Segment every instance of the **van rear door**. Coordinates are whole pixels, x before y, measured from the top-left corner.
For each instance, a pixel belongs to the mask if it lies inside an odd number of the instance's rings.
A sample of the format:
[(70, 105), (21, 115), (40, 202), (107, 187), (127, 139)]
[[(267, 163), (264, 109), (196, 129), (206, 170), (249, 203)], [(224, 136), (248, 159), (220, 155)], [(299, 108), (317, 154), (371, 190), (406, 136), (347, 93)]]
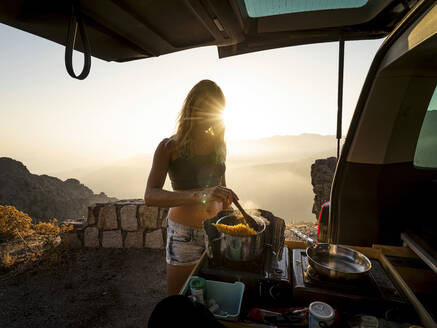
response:
[[(108, 61), (126, 61), (156, 56), (197, 47), (215, 45), (218, 49), (219, 57), (225, 57), (274, 48), (313, 43), (343, 40), (358, 40), (385, 37), (396, 25), (419, 0), (356, 0), (352, 1), (338, 0), (313, 1), (301, 0), (272, 0), (268, 1), (246, 0), (210, 0), (144, 1), (128, 0), (110, 1), (76, 0), (81, 12), (87, 29), (92, 56)], [(0, 5), (0, 22), (61, 44), (66, 45), (68, 24), (72, 11), (72, 1), (1, 0)], [(76, 41), (75, 49), (82, 51), (81, 39)]]

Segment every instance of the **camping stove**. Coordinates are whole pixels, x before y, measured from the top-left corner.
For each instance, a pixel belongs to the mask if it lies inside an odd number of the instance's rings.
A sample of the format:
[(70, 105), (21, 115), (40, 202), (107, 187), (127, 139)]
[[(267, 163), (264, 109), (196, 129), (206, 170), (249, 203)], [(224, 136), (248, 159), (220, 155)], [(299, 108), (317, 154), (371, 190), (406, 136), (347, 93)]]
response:
[(246, 292), (252, 295), (264, 297), (268, 296), (264, 299), (272, 301), (275, 299), (280, 300), (285, 298), (287, 292), (289, 297), (291, 292), (290, 267), (289, 251), (287, 247), (284, 247), (279, 257), (277, 257), (270, 247), (266, 246), (262, 254), (258, 259), (248, 262), (236, 262), (230, 261), (223, 257), (213, 259), (207, 258), (199, 270), (199, 274), (206, 279), (230, 282), (240, 281), (244, 283), (246, 288)]
[(396, 287), (378, 260), (371, 258), (372, 267), (369, 275), (357, 280), (333, 280), (319, 275), (309, 266), (305, 249), (294, 249), (292, 256), (292, 265), (293, 297), (295, 301), (305, 304), (315, 301), (321, 301), (342, 309), (348, 308), (365, 310), (369, 313), (375, 312), (379, 315), (385, 315), (387, 311), (392, 311), (401, 312), (407, 310), (411, 310), (409, 304), (404, 296)]

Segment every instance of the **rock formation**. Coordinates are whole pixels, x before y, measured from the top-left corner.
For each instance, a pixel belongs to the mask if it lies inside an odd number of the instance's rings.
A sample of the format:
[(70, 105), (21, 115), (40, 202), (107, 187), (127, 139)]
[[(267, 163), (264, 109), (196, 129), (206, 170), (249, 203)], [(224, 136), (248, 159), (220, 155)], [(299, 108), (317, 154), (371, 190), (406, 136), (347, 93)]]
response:
[(328, 157), (330, 158), (316, 160), (311, 166), (311, 182), (313, 186), (313, 190), (315, 195), (313, 207), (312, 211), (316, 216), (316, 220), (318, 220), (320, 213), (321, 206), (327, 201), (329, 201), (332, 181), (335, 170), (337, 160), (336, 157)]
[(60, 221), (71, 218), (75, 218), (86, 217), (88, 213), (88, 206), (97, 203), (103, 203), (116, 200), (118, 199), (106, 196), (103, 192), (99, 194), (94, 194), (92, 190), (81, 183), (76, 179), (68, 179), (63, 181), (55, 177), (31, 174), (25, 166), (20, 162), (3, 156), (0, 160), (0, 205), (13, 205), (18, 209), (30, 215), (35, 221), (46, 220), (50, 218), (58, 218)]

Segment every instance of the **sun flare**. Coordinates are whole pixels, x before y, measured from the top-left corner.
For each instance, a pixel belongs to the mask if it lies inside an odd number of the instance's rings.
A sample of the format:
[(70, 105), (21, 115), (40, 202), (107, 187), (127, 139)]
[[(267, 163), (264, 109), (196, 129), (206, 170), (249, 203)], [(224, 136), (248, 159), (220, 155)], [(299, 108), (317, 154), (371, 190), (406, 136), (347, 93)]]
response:
[(226, 131), (225, 135), (227, 140), (246, 139), (252, 139), (261, 138), (269, 135), (269, 131), (265, 130), (269, 123), (265, 121), (267, 118), (260, 105), (255, 103), (250, 103), (246, 100), (240, 100), (234, 97), (228, 97), (226, 107), (223, 113), (223, 119), (226, 127)]

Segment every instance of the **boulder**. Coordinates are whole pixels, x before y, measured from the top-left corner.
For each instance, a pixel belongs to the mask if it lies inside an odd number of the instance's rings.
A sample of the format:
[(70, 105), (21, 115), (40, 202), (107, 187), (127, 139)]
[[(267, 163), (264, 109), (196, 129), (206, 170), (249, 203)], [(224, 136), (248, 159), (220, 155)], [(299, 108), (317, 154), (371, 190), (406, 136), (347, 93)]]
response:
[(102, 242), (102, 247), (107, 248), (121, 248), (123, 247), (122, 243), (122, 239), (121, 230), (113, 230), (109, 231), (103, 231)]
[(84, 247), (98, 247), (100, 246), (99, 239), (99, 232), (97, 227), (86, 227), (84, 233)]
[(135, 231), (138, 229), (137, 216), (136, 218), (137, 206), (135, 205), (126, 205), (121, 207), (120, 212), (120, 217), (121, 229), (124, 231)]
[(136, 231), (134, 232), (127, 232), (126, 234), (126, 238), (124, 243), (124, 247), (127, 248), (142, 248), (143, 246), (143, 232), (141, 231)]
[(315, 195), (313, 207), (312, 211), (316, 216), (316, 220), (318, 220), (320, 213), (321, 206), (326, 202), (330, 200), (330, 194), (332, 181), (336, 166), (337, 160), (335, 157), (330, 157), (326, 159), (319, 159), (314, 162), (311, 166), (311, 182), (313, 186), (313, 191)]
[(103, 228), (105, 230), (113, 230), (118, 228), (117, 216), (116, 211), (116, 207), (113, 205), (109, 206), (104, 206), (99, 209), (98, 220), (98, 226), (99, 228)]
[(163, 236), (162, 233), (161, 229), (158, 229), (153, 231), (145, 233), (145, 247), (147, 248), (160, 249), (164, 248)]
[(141, 227), (142, 228), (148, 230), (158, 229), (158, 222), (159, 208), (157, 207), (152, 207), (144, 205), (140, 205), (138, 209), (138, 214)]

